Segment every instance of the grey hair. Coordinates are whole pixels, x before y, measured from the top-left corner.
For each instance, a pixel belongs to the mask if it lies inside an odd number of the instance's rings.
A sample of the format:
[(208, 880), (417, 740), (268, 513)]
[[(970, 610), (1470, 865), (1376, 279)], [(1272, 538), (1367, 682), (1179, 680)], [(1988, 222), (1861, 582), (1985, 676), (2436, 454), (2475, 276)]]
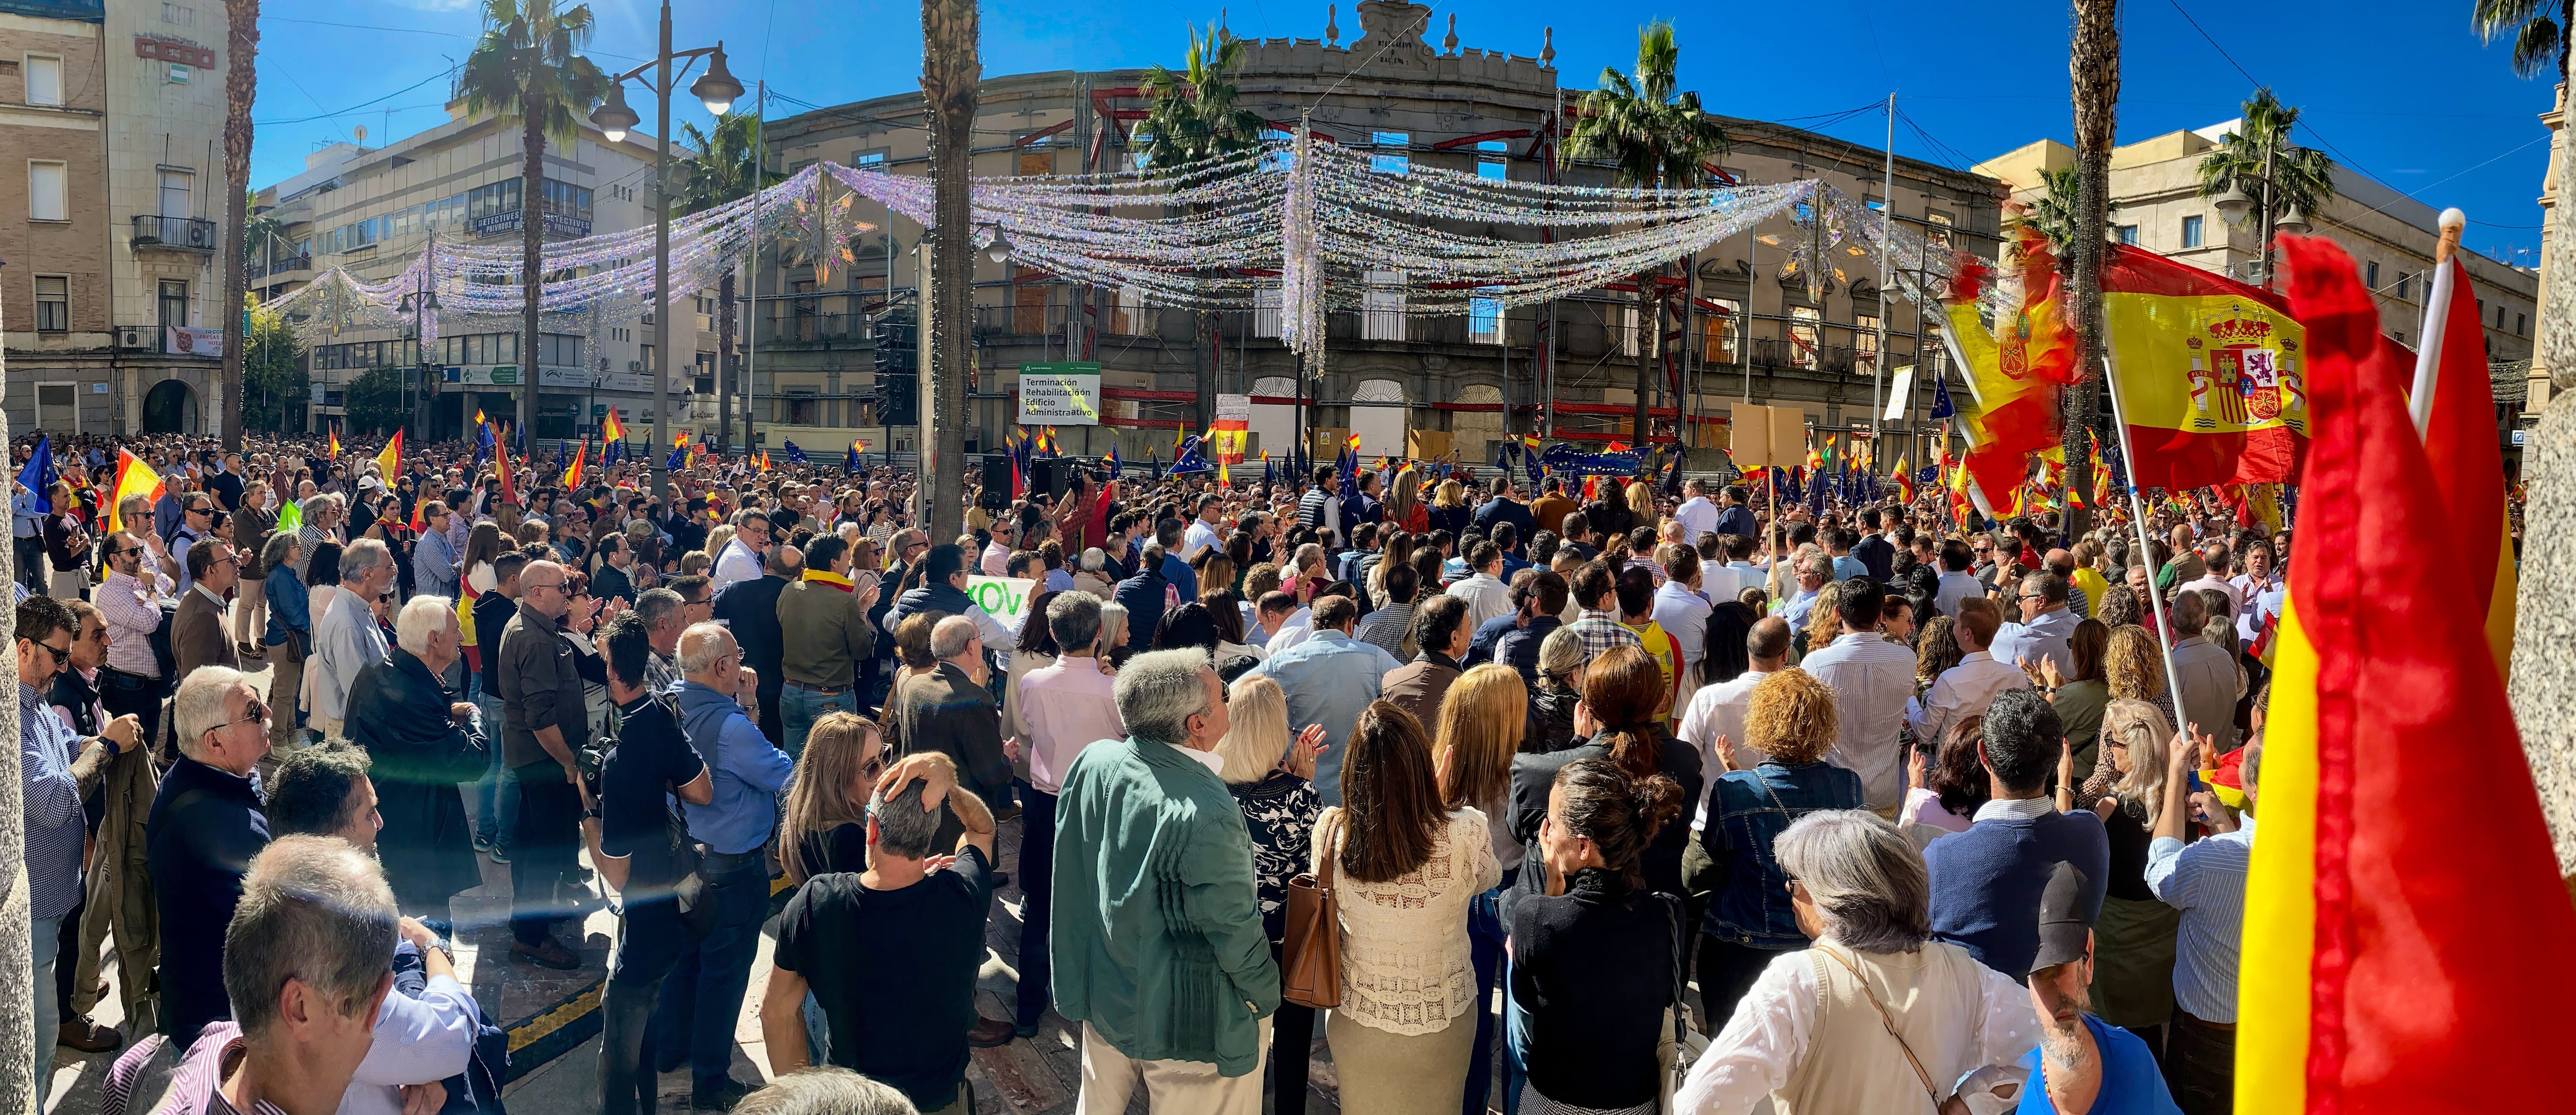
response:
[(943, 818), (945, 806), (925, 810), (922, 799), (927, 783), (917, 779), (905, 785), (893, 798), (880, 799), (871, 813), (877, 828), (876, 850), (908, 860), (920, 860), (937, 853), (932, 845)]
[(262, 568), (274, 568), (290, 564), (289, 554), (302, 546), (297, 532), (279, 531), (270, 536), (262, 547), (260, 560)]
[(1126, 644), (1129, 627), (1129, 611), (1125, 606), (1114, 601), (1102, 601), (1100, 608), (1101, 617), (1098, 640), (1105, 650), (1114, 650)]
[(1568, 677), (1585, 663), (1587, 657), (1583, 647), (1581, 634), (1568, 627), (1559, 627), (1543, 640), (1540, 651), (1539, 668), (1542, 674), (1562, 680)]
[(784, 1074), (742, 1099), (735, 1109), (738, 1115), (916, 1115), (916, 1108), (901, 1091), (848, 1069), (835, 1066), (817, 1066)]
[(1229, 730), (1215, 748), (1222, 761), (1221, 777), (1230, 784), (1257, 784), (1277, 767), (1290, 741), (1284, 691), (1274, 679), (1255, 673), (1239, 677), (1231, 686), (1228, 702)]
[(956, 657), (964, 653), (977, 636), (977, 626), (971, 617), (960, 615), (943, 617), (933, 629), (930, 649), (934, 658), (943, 660)]
[(1921, 854), (1891, 824), (1863, 810), (1828, 810), (1807, 814), (1774, 837), (1774, 854), (1784, 873), (1803, 883), (1824, 925), (1825, 936), (1859, 953), (1912, 952), (1930, 938), (1928, 872)]
[(390, 550), (383, 541), (371, 538), (359, 538), (347, 544), (342, 551), (339, 569), (343, 584), (361, 580), (373, 569), (379, 566), (390, 566), (392, 561)]
[(638, 595), (634, 604), (634, 612), (649, 630), (657, 628), (666, 621), (681, 616), (686, 601), (674, 590), (664, 587), (654, 587)]
[(1099, 572), (1104, 568), (1106, 561), (1105, 555), (1101, 549), (1097, 547), (1084, 549), (1079, 558), (1080, 568), (1087, 572)]
[(1103, 601), (1089, 592), (1066, 591), (1056, 594), (1049, 603), (1045, 618), (1048, 632), (1061, 650), (1069, 652), (1091, 647), (1097, 642), (1102, 628)]
[(443, 596), (426, 595), (413, 597), (403, 605), (395, 620), (398, 646), (416, 656), (427, 654), (431, 637), (458, 621), (453, 600)]
[(1830, 580), (1832, 572), (1831, 563), (1825, 557), (1824, 551), (1814, 543), (1808, 543), (1798, 547), (1793, 553), (1792, 562), (1793, 572), (1801, 566), (1813, 569)]
[(274, 839), (251, 861), (226, 935), (221, 976), (242, 1034), (255, 1040), (281, 1021), (280, 994), (290, 979), (304, 984), (346, 1018), (366, 1007), (390, 975), (399, 917), (393, 895), (376, 861), (338, 837), (288, 834)]
[(1187, 719), (1209, 712), (1210, 698), (1200, 677), (1213, 668), (1207, 651), (1195, 647), (1138, 654), (1119, 670), (1114, 687), (1114, 700), (1123, 723), (1134, 738), (1180, 747), (1188, 736)]
[(182, 681), (173, 700), (172, 716), (178, 733), (179, 749), (189, 758), (202, 759), (204, 752), (203, 739), (207, 733), (225, 727), (230, 719), (224, 704), (235, 686), (247, 683), (247, 676), (238, 670), (219, 666), (202, 666), (189, 673)]
[(308, 524), (317, 522), (321, 516), (337, 504), (337, 497), (330, 493), (317, 493), (298, 502), (299, 511), (304, 522)]
[(710, 669), (726, 655), (728, 645), (732, 642), (730, 634), (724, 626), (710, 621), (692, 625), (683, 632), (676, 649), (676, 666), (683, 675), (694, 676)]

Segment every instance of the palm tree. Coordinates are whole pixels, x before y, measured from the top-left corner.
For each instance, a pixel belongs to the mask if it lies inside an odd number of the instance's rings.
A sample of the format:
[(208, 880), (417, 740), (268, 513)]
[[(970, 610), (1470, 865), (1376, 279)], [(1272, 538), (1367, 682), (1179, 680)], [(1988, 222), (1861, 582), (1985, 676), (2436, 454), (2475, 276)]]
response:
[(556, 0), (483, 0), (484, 30), (464, 64), (457, 89), (470, 115), (518, 122), (522, 129), (523, 166), (520, 205), (524, 310), (520, 347), (521, 393), (519, 429), (534, 436), (540, 338), (541, 245), (543, 230), (543, 159), (548, 138), (567, 146), (577, 143), (582, 123), (606, 93), (607, 77), (581, 53), (595, 26), (587, 3), (562, 10)]
[[(1678, 50), (1670, 22), (1657, 21), (1640, 30), (1634, 76), (1605, 67), (1600, 77), (1601, 87), (1585, 94), (1561, 158), (1601, 160), (1615, 164), (1615, 182), (1630, 187), (1691, 188), (1704, 182), (1707, 161), (1724, 153), (1729, 145), (1725, 133), (1702, 109), (1696, 92), (1676, 91)], [(1638, 343), (1633, 437), (1642, 443), (1651, 436), (1651, 396), (1662, 347), (1661, 301), (1657, 291), (1660, 268), (1636, 276)]]
[(923, 62), (920, 83), (925, 99), (933, 192), (928, 291), (922, 301), (922, 346), (932, 388), (922, 423), (927, 494), (922, 524), (932, 537), (953, 536), (963, 524), (966, 382), (970, 373), (973, 263), (970, 186), (973, 125), (980, 93), (980, 10), (977, 0), (921, 0)]
[[(2074, 0), (2075, 25), (2070, 40), (2070, 73), (2077, 166), (2071, 195), (2062, 190), (2063, 180), (2051, 181), (2051, 194), (2071, 197), (2074, 204), (2065, 239), (2076, 318), (2080, 380), (2066, 395), (2061, 437), (2067, 468), (2066, 482), (2082, 492), (2091, 490), (2090, 447), (2098, 421), (2102, 388), (2104, 314), (2100, 282), (2110, 208), (2108, 178), (2113, 149), (2120, 78), (2118, 0)], [(2062, 525), (2067, 542), (2089, 528), (2090, 509), (2071, 508)]]
[(2262, 87), (2241, 105), (2243, 116), (2239, 127), (2224, 135), (2219, 146), (2206, 153), (2198, 167), (2199, 197), (2217, 197), (2234, 187), (2256, 200), (2255, 218), (2264, 216), (2263, 205), (2276, 217), (2292, 208), (2311, 215), (2335, 195), (2332, 160), (2322, 151), (2289, 144), (2290, 135), (2302, 110), (2281, 104), (2268, 87)]
[(2482, 42), (2490, 44), (2508, 30), (2513, 31), (2512, 68), (2519, 77), (2530, 78), (2553, 69), (2561, 84), (2568, 80), (2571, 41), (2568, 29), (2576, 24), (2576, 0), (2558, 0), (2553, 4), (2542, 0), (2473, 0), (2472, 23)]
[[(692, 122), (680, 125), (688, 146), (697, 153), (681, 161), (686, 177), (680, 192), (679, 207), (683, 215), (698, 213), (748, 197), (784, 178), (761, 166), (759, 146), (760, 117), (754, 112), (734, 112), (718, 116), (712, 134), (701, 132)], [(729, 448), (735, 373), (734, 338), (736, 327), (736, 274), (730, 268), (720, 279), (718, 323), (719, 339), (718, 383), (719, 421), (716, 446), (719, 451)]]
[[(2041, 191), (2020, 214), (2006, 217), (2007, 228), (2029, 228), (2041, 234), (2052, 253), (2062, 258), (2067, 255), (2075, 239), (2075, 230), (2079, 223), (2078, 214), (2080, 187), (2079, 167), (2068, 167), (2041, 173)], [(2119, 208), (2118, 203), (2106, 203), (2106, 217)]]
[[(246, 199), (253, 130), (251, 111), (255, 99), (259, 0), (224, 0), (227, 26), (226, 118), (223, 130), (227, 202), (222, 234), (226, 241), (222, 255), (223, 306), (239, 305), (246, 289), (245, 246), (252, 243), (245, 235)], [(223, 326), (223, 382), (238, 392), (242, 381), (243, 324), (237, 315), (227, 314)], [(216, 406), (222, 439), (228, 449), (240, 449), (242, 429), (240, 399)]]
[[(1246, 44), (1221, 28), (1212, 27), (1204, 38), (1192, 26), (1185, 66), (1177, 74), (1160, 64), (1153, 65), (1138, 84), (1148, 102), (1147, 115), (1136, 127), (1137, 149), (1149, 166), (1176, 167), (1243, 152), (1257, 145), (1265, 122), (1259, 114), (1238, 107), (1238, 90), (1232, 79), (1243, 63)], [(1218, 376), (1204, 372), (1196, 377), (1197, 424), (1202, 430), (1212, 424)], [(1216, 349), (1215, 316), (1206, 310), (1194, 312), (1194, 363)]]

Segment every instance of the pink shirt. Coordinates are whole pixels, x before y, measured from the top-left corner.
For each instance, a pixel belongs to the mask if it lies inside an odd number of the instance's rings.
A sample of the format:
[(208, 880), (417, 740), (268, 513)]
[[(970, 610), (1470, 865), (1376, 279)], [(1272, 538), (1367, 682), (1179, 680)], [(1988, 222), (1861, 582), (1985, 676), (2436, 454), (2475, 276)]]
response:
[(1100, 671), (1097, 658), (1068, 656), (1023, 676), (1016, 707), (1030, 747), (1030, 783), (1049, 795), (1060, 794), (1064, 775), (1080, 751), (1094, 741), (1124, 739), (1126, 734), (1114, 700), (1115, 677)]

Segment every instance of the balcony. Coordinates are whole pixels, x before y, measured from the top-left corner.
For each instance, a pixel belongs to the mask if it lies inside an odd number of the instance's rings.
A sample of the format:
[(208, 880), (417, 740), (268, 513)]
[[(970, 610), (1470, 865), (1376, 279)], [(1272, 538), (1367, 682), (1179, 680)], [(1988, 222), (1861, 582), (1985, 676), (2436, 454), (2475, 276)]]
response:
[(287, 276), (312, 271), (312, 257), (308, 254), (289, 257), (281, 257), (274, 260), (254, 259), (246, 265), (246, 277), (254, 281), (271, 277), (283, 278)]
[(138, 214), (132, 217), (131, 245), (137, 248), (153, 247), (210, 254), (220, 249), (219, 225), (211, 220)]

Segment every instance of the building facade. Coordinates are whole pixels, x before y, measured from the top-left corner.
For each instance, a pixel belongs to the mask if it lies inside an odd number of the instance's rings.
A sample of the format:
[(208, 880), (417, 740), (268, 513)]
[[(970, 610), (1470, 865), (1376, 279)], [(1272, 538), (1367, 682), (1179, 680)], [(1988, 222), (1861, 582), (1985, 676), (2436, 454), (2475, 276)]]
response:
[(9, 382), (6, 404), (12, 428), (96, 434), (214, 430), (228, 394), (221, 380), (221, 234), (224, 11), (214, 0), (0, 0), (0, 248), (9, 268), (0, 277)]
[[(2235, 225), (2222, 217), (2213, 199), (2200, 197), (2197, 165), (2239, 122), (2231, 121), (2194, 131), (2178, 131), (2116, 148), (2110, 165), (2111, 231), (2121, 240), (2212, 272), (2258, 284), (2262, 281), (2260, 229), (2251, 221)], [(2351, 256), (2378, 303), (2384, 334), (2410, 347), (2420, 342), (2438, 232), (2438, 210), (2339, 165), (2334, 170), (2335, 196), (2310, 218), (2312, 233), (2333, 239)], [(2482, 334), (2477, 342), (2502, 379), (2518, 387), (2535, 350), (2540, 273), (2463, 248), (2459, 255), (2471, 279), (2454, 297), (2475, 299)], [(2010, 185), (2015, 202), (2028, 203), (2044, 192), (2041, 174), (2074, 166), (2073, 148), (2044, 139), (1979, 165), (1978, 170)], [(2519, 458), (2512, 431), (2521, 425), (2519, 393), (2498, 389), (2499, 430), (2509, 469)]]
[[(306, 171), (258, 190), (256, 204), (279, 230), (267, 243), (250, 245), (249, 286), (265, 300), (290, 292), (337, 266), (368, 282), (385, 282), (437, 244), (517, 245), (524, 206), (522, 136), (516, 123), (467, 116), (461, 101), (449, 104), (450, 119), (437, 127), (372, 148), (340, 142), (308, 156)], [(415, 436), (456, 438), (478, 408), (496, 417), (512, 417), (531, 362), (538, 390), (535, 438), (584, 437), (613, 406), (626, 424), (649, 427), (659, 409), (653, 390), (653, 326), (649, 312), (641, 320), (609, 325), (600, 336), (545, 333), (533, 361), (522, 359), (520, 331), (513, 326), (440, 327), (426, 363), (436, 379), (430, 429)], [(540, 216), (550, 242), (652, 226), (654, 148), (651, 137), (634, 133), (615, 143), (585, 122), (575, 144), (548, 144)], [(406, 330), (359, 330), (313, 340), (302, 354), (312, 386), (304, 420), (312, 430), (346, 412), (347, 391), (355, 379), (378, 367), (402, 372), (407, 391), (417, 390), (422, 355)], [(694, 408), (711, 411), (714, 299), (699, 291), (673, 298), (673, 423), (687, 424)]]
[[(1564, 438), (1631, 441), (1637, 335), (1632, 294), (1604, 289), (1546, 305), (1443, 317), (1406, 316), (1395, 306), (1329, 314), (1330, 359), (1305, 424), (1319, 441), (1359, 432), (1366, 455), (1445, 446), (1467, 461), (1492, 460), (1494, 443), (1542, 423)], [(1330, 20), (1321, 38), (1248, 39), (1239, 100), (1283, 138), (1307, 108), (1317, 139), (1369, 150), (1385, 174), (1430, 166), (1518, 180), (1608, 185), (1602, 164), (1550, 169), (1546, 136), (1585, 92), (1560, 86), (1550, 31), (1539, 30), (1533, 55), (1460, 47), (1455, 18), (1438, 45), (1425, 38), (1431, 9), (1393, 0), (1357, 4), (1360, 35), (1346, 45)], [(1199, 344), (1194, 312), (1149, 304), (1133, 292), (1070, 284), (1028, 267), (976, 260), (976, 367), (968, 444), (990, 448), (1011, 435), (1020, 365), (1073, 359), (1102, 365), (1104, 425), (1057, 431), (1068, 454), (1169, 455), (1177, 431), (1200, 428), (1199, 387), (1251, 396), (1256, 448), (1283, 458), (1295, 444), (1298, 363), (1279, 341), (1276, 305), (1215, 314), (1215, 345)], [(1661, 379), (1655, 400), (1698, 446), (1725, 445), (1723, 420), (1734, 400), (1801, 406), (1819, 427), (1870, 426), (1880, 316), (1888, 317), (1889, 367), (1946, 362), (1914, 308), (1893, 295), (1881, 311), (1876, 260), (1857, 261), (1817, 299), (1782, 270), (1792, 226), (1786, 218), (1703, 250), (1668, 274), (1687, 281), (1697, 310), (1667, 333), (1677, 373)], [(880, 425), (870, 324), (886, 313), (911, 314), (924, 258), (921, 227), (862, 198), (857, 215), (878, 227), (851, 243), (855, 264), (830, 270), (764, 260), (758, 274), (750, 392), (764, 442), (915, 451), (918, 428)], [(977, 175), (1075, 174), (1137, 166), (1142, 70), (991, 76), (982, 83), (972, 157)], [(776, 170), (825, 160), (901, 174), (928, 173), (922, 98), (908, 92), (773, 120), (765, 127)], [(1816, 178), (1879, 205), (1886, 168), (1882, 151), (1778, 124), (1720, 117), (1733, 145), (1722, 170), (1748, 185)], [(1900, 158), (1894, 164), (1896, 218), (1991, 260), (1996, 249), (2001, 189), (1963, 170)], [(1933, 384), (1919, 375), (1911, 420), (1927, 411)], [(1552, 408), (1537, 378), (1544, 347), (1553, 367)]]

